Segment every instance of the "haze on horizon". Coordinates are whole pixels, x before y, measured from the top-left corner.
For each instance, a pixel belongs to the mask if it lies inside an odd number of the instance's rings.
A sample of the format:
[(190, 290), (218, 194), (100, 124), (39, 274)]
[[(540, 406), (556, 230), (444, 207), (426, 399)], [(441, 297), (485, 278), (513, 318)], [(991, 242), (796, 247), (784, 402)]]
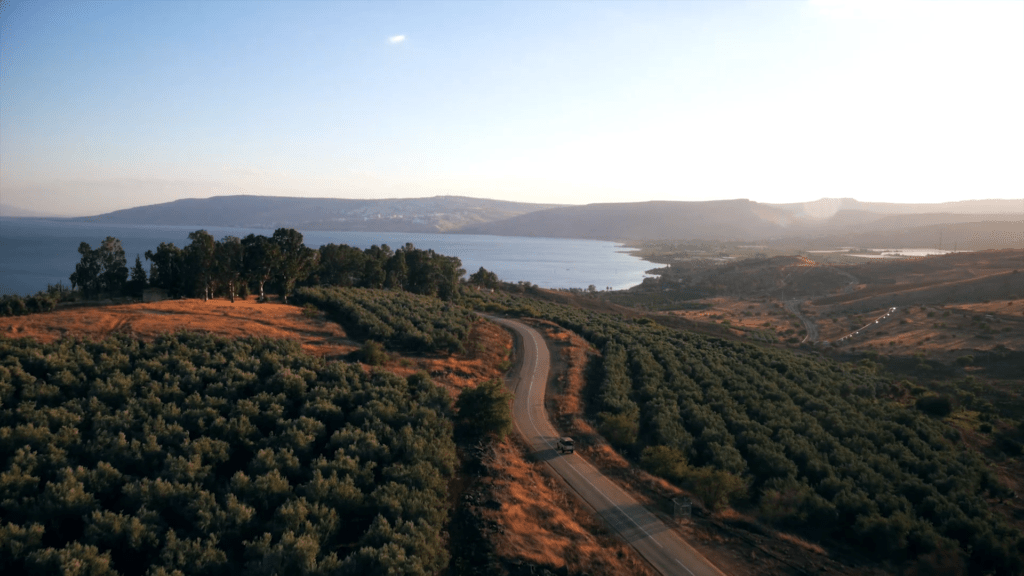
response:
[(777, 203), (850, 196), (862, 201), (924, 203), (1024, 196), (1024, 2), (812, 1), (798, 2), (392, 3), (218, 2), (3, 2), (0, 9), (0, 204), (55, 215), (88, 215), (178, 199), (230, 194), (389, 198), (450, 194), (530, 202), (573, 204), (651, 200), (707, 200), (740, 198)]

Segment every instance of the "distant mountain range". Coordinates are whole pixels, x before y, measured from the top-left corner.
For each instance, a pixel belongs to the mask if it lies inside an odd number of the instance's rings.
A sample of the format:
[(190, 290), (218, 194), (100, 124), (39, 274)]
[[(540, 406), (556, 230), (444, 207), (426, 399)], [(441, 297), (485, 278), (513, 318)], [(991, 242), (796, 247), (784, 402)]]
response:
[(938, 204), (898, 204), (861, 202), (846, 198), (790, 204), (767, 204), (744, 200), (689, 202), (660, 201), (572, 206), (524, 203), (451, 196), (424, 198), (365, 200), (258, 196), (220, 196), (207, 199), (189, 199), (123, 210), (74, 220), (100, 223), (265, 228), (290, 227), (302, 230), (455, 233), (631, 241), (686, 240), (798, 241), (826, 245), (854, 245), (866, 247), (959, 246), (964, 249), (1021, 247), (1024, 240), (1024, 200), (976, 200)]
[(73, 218), (78, 221), (130, 224), (213, 226), (257, 228), (289, 227), (301, 230), (326, 230), (444, 233), (455, 232), (464, 227), (507, 218), (556, 206), (552, 204), (533, 204), (453, 196), (441, 196), (426, 198), (370, 200), (240, 195), (214, 197), (207, 199), (184, 199), (166, 203), (121, 210), (96, 216)]
[(0, 203), (0, 217), (49, 217), (54, 215), (17, 207), (6, 204)]

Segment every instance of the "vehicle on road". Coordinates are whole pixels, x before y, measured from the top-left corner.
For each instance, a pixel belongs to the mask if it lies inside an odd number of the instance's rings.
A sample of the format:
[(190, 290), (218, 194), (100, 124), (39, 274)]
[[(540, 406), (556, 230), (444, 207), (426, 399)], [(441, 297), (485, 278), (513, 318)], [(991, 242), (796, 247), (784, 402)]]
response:
[(574, 453), (574, 442), (572, 438), (568, 437), (563, 437), (558, 440), (557, 445), (557, 450), (561, 453), (567, 453), (571, 454)]

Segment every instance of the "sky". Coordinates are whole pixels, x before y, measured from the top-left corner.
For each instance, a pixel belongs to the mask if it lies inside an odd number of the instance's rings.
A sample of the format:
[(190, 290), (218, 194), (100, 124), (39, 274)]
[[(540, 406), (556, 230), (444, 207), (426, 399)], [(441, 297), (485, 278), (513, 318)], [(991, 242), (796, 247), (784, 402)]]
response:
[(1024, 196), (1024, 1), (855, 1), (497, 2), (42, 2), (2, 0), (0, 4), (0, 204), (49, 214), (85, 215), (185, 198), (240, 194), (373, 198), (455, 195), (560, 204), (746, 198), (760, 202), (787, 203), (839, 196), (878, 202), (935, 202)]

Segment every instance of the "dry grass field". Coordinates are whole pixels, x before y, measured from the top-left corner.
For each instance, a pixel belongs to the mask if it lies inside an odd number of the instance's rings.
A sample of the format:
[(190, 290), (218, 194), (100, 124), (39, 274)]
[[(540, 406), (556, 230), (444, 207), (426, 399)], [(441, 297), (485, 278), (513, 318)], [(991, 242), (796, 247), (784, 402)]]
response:
[(900, 307), (887, 318), (879, 319), (887, 312), (887, 308), (856, 314), (837, 312), (826, 307), (805, 306), (804, 310), (814, 314), (822, 340), (835, 341), (855, 330), (860, 331), (857, 336), (843, 341), (841, 348), (860, 350), (871, 350), (890, 355), (912, 355), (923, 354), (932, 359), (949, 362), (972, 351), (989, 351), (1001, 346), (1009, 350), (1024, 350), (1024, 295), (1019, 299), (997, 300), (986, 302)]
[(782, 341), (795, 337), (802, 337), (804, 328), (799, 319), (787, 311), (780, 301), (771, 299), (749, 300), (721, 297), (701, 299), (694, 302), (702, 309), (679, 310), (663, 313), (687, 320), (697, 326), (713, 324), (729, 330), (733, 336), (747, 336), (759, 341), (771, 342)]
[[(47, 343), (65, 336), (95, 340), (117, 333), (132, 334), (148, 341), (161, 334), (183, 330), (203, 332), (229, 337), (256, 337), (296, 339), (307, 353), (329, 359), (341, 359), (359, 348), (361, 343), (348, 338), (341, 326), (318, 315), (308, 318), (299, 307), (275, 303), (258, 303), (254, 300), (212, 300), (184, 299), (158, 302), (102, 306), (78, 306), (61, 308), (53, 312), (0, 319), (0, 331), (10, 337), (30, 337)], [(423, 370), (429, 373), (435, 382), (453, 391), (502, 375), (501, 366), (512, 346), (510, 337), (504, 330), (482, 320), (474, 326), (468, 353), (464, 355), (391, 356), (383, 368), (404, 376)]]

